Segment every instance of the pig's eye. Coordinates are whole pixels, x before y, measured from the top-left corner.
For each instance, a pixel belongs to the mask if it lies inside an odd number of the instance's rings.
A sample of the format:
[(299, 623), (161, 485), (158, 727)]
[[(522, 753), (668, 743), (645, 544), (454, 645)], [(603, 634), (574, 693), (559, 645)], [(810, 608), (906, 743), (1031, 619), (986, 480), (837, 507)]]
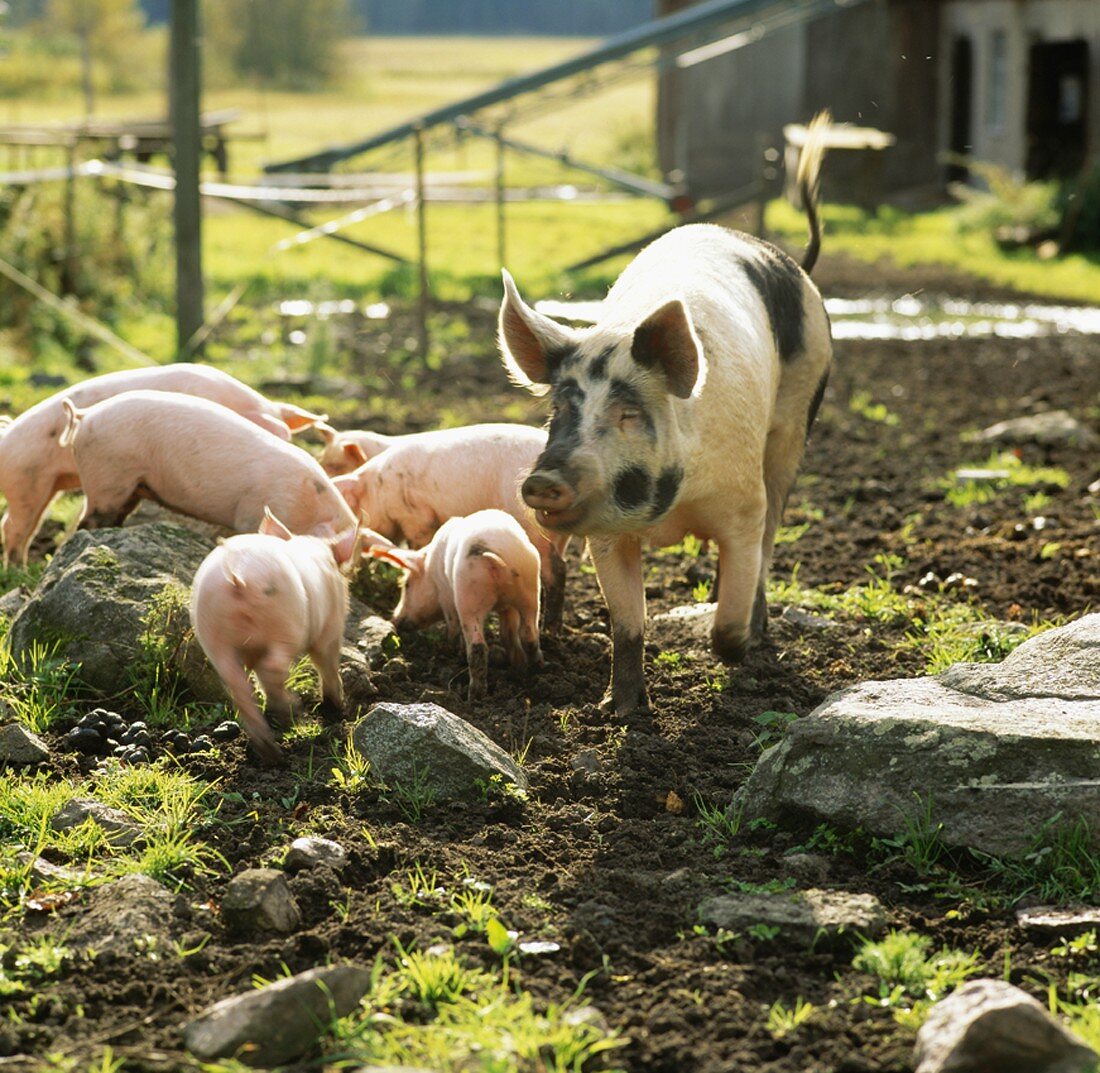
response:
[(639, 420), (641, 416), (640, 410), (630, 407), (625, 407), (620, 410), (619, 417), (620, 424), (624, 424), (628, 422)]

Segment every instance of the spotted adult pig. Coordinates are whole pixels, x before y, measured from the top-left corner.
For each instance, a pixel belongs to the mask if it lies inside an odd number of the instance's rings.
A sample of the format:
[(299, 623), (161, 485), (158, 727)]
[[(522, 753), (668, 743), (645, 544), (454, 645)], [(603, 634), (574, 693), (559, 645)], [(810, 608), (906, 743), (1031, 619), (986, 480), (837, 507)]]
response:
[(51, 501), (60, 492), (80, 488), (72, 451), (58, 442), (67, 422), (65, 401), (84, 408), (130, 390), (152, 390), (197, 396), (228, 408), (285, 441), (294, 433), (323, 421), (323, 417), (290, 404), (272, 401), (224, 372), (198, 364), (180, 363), (169, 366), (109, 373), (83, 381), (40, 402), (13, 420), (0, 421), (0, 491), (8, 503), (0, 525), (5, 563), (14, 558), (25, 563), (29, 546)]
[(821, 246), (816, 197), (822, 125), (812, 127), (798, 176), (809, 221), (810, 241), (801, 266), (772, 244), (719, 226), (698, 224), (677, 227), (648, 246), (627, 266), (601, 305), (599, 320), (591, 327), (573, 329), (528, 307), (507, 271), (498, 331), (503, 360), (512, 381), (538, 394), (549, 392), (552, 411), (547, 446), (524, 480), (521, 495), (547, 531), (585, 536), (612, 622), (612, 682), (603, 704), (621, 715), (648, 704), (643, 665), (645, 610), (641, 546), (674, 544), (689, 532), (717, 544), (720, 572), (711, 644), (721, 660), (737, 663), (766, 628), (765, 583), (781, 514), (826, 384), (832, 353), (828, 316), (809, 274)]

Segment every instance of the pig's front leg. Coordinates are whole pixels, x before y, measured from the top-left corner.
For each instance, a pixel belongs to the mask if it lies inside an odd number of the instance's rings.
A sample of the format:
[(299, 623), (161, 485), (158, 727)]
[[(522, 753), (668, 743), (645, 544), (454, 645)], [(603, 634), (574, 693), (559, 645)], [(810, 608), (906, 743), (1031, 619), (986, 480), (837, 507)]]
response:
[(549, 540), (538, 542), (537, 546), (540, 554), (540, 574), (542, 583), (544, 624), (547, 633), (556, 633), (560, 631), (563, 619), (566, 573), (566, 564), (561, 549)]
[(342, 680), (339, 671), (340, 647), (340, 637), (338, 636), (310, 653), (311, 658), (318, 671), (321, 687), (322, 698), (320, 708), (321, 716), (327, 721), (336, 721), (342, 716), (344, 707), (344, 693)]
[[(754, 607), (757, 603), (762, 561), (761, 541), (764, 527), (763, 507), (759, 511), (745, 510), (721, 529), (717, 538), (720, 576), (711, 644), (716, 655), (726, 663), (738, 663), (744, 659), (753, 633)], [(761, 613), (766, 614), (766, 605), (761, 601), (754, 615), (758, 620)]]
[(649, 705), (644, 675), (643, 656), (645, 617), (645, 599), (641, 566), (641, 547), (638, 539), (630, 536), (613, 537), (589, 537), (588, 542), (598, 581), (610, 614), (612, 633), (612, 663), (610, 688), (600, 705), (605, 709), (624, 717), (639, 709), (648, 709)]

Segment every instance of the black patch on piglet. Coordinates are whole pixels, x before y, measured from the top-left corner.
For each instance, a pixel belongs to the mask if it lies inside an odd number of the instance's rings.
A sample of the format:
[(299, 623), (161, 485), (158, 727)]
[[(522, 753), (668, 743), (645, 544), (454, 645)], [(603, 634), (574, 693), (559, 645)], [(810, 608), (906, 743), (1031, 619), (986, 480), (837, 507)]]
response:
[(625, 511), (635, 511), (649, 501), (653, 482), (650, 473), (643, 466), (631, 466), (617, 473), (613, 483), (613, 493), (616, 504)]
[(663, 469), (658, 478), (653, 502), (650, 513), (650, 517), (655, 520), (669, 511), (674, 503), (683, 479), (683, 469), (678, 466), (671, 466)]
[(798, 266), (789, 256), (770, 244), (758, 242), (756, 246), (756, 256), (745, 260), (743, 266), (747, 278), (760, 295), (768, 315), (780, 360), (787, 362), (799, 355), (805, 348), (802, 273)]

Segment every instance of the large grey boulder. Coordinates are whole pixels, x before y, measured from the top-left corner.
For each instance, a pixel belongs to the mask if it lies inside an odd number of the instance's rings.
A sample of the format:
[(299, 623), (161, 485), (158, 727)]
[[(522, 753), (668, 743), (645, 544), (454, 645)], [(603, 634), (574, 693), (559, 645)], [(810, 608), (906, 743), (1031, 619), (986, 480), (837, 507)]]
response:
[(224, 999), (204, 1011), (184, 1028), (184, 1044), (192, 1054), (204, 1061), (234, 1056), (253, 1066), (271, 1066), (283, 1064), (303, 1054), (336, 1018), (350, 1015), (370, 986), (371, 974), (369, 969), (349, 965), (313, 969), (243, 994)]
[(376, 704), (353, 728), (352, 745), (371, 762), (372, 772), (390, 785), (416, 786), (420, 792), (434, 800), (476, 800), (484, 795), (494, 775), (524, 791), (528, 784), (525, 774), (510, 756), (477, 728), (437, 704)]
[(1094, 614), (1026, 642), (1000, 664), (959, 664), (937, 677), (865, 683), (834, 694), (808, 716), (791, 723), (783, 740), (763, 754), (742, 792), (747, 816), (798, 813), (882, 835), (894, 835), (905, 827), (905, 820), (927, 812), (948, 843), (996, 854), (1016, 854), (1030, 847), (1043, 822), (1059, 813), (1066, 819), (1082, 817), (1100, 832), (1100, 630), (1100, 614)]
[(1034, 998), (1003, 980), (981, 979), (969, 982), (935, 1005), (918, 1034), (915, 1053), (916, 1073), (1085, 1073), (1093, 1069), (1100, 1056), (1054, 1020)]
[(749, 932), (756, 924), (780, 928), (779, 941), (811, 947), (824, 941), (833, 941), (842, 936), (873, 938), (885, 931), (886, 919), (882, 905), (873, 895), (813, 889), (798, 891), (760, 892), (738, 892), (709, 898), (700, 905), (699, 914), (703, 922), (740, 933)]
[(191, 633), (186, 610), (187, 593), (195, 571), (214, 545), (207, 539), (174, 524), (158, 523), (128, 528), (77, 532), (54, 556), (34, 592), (11, 623), (10, 636), (13, 655), (21, 660), (35, 644), (58, 645), (58, 654), (77, 665), (79, 681), (97, 692), (115, 694), (129, 686), (149, 663), (150, 640), (166, 655), (196, 700), (216, 702), (224, 699), (224, 690)]

